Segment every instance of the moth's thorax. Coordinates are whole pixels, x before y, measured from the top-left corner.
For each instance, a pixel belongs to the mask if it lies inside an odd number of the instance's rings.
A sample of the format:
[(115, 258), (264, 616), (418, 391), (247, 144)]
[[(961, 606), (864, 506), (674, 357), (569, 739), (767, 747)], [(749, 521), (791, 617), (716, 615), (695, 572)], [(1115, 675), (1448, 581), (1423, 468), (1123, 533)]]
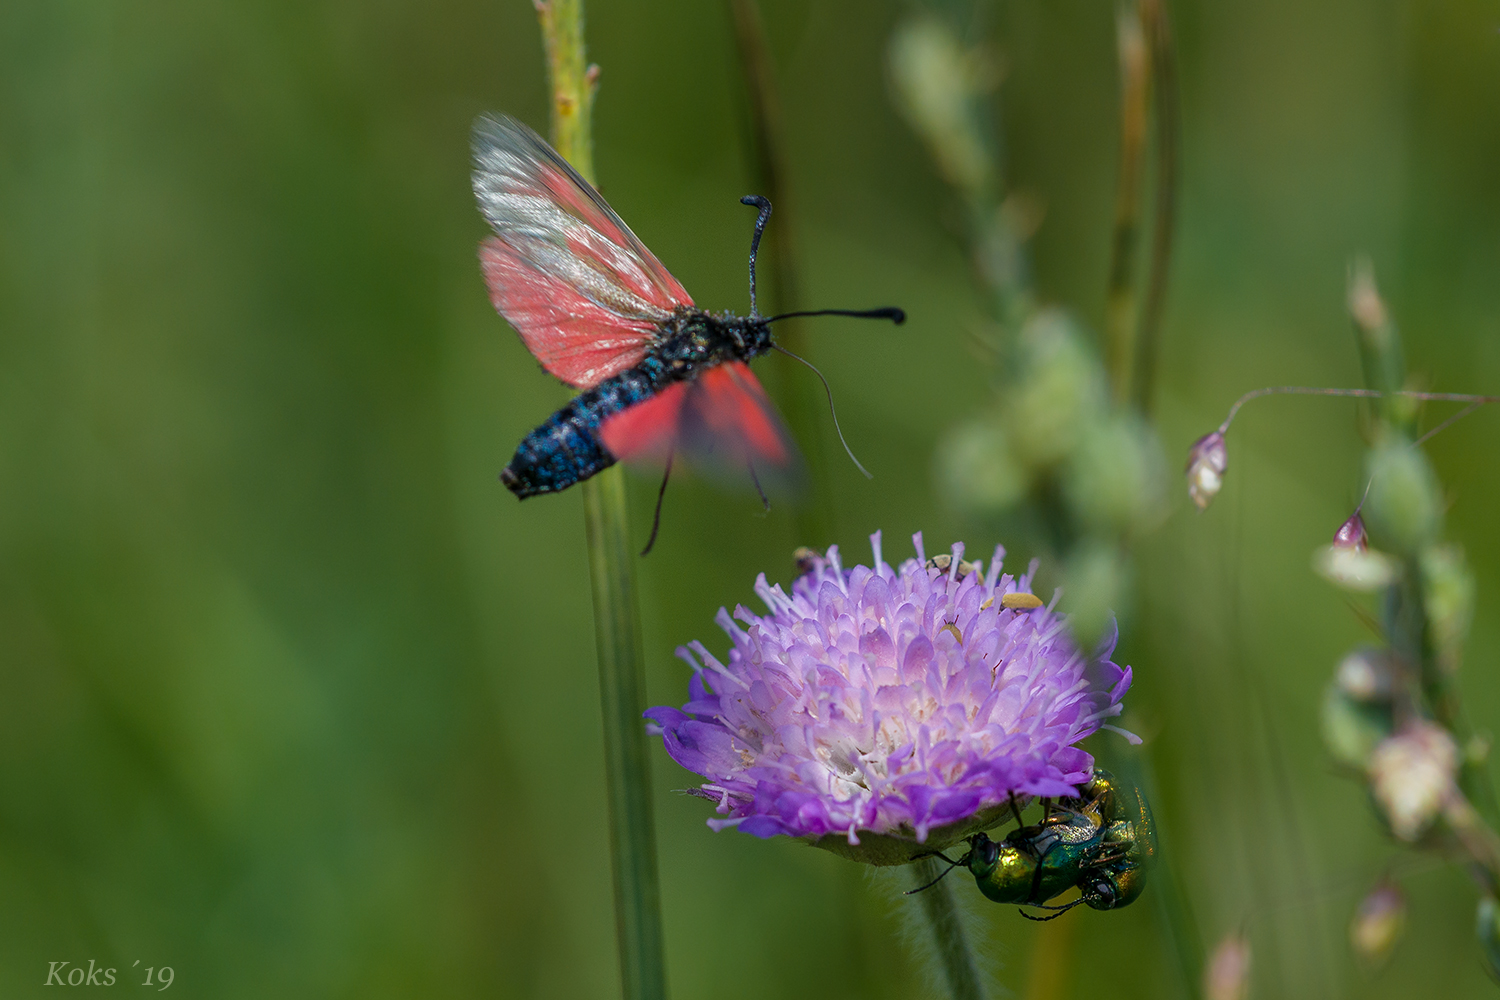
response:
[(660, 335), (648, 353), (659, 361), (677, 378), (685, 378), (704, 368), (734, 360), (747, 361), (768, 351), (771, 345), (770, 327), (764, 318), (741, 317), (728, 314), (717, 315), (688, 307), (679, 307), (662, 326)]

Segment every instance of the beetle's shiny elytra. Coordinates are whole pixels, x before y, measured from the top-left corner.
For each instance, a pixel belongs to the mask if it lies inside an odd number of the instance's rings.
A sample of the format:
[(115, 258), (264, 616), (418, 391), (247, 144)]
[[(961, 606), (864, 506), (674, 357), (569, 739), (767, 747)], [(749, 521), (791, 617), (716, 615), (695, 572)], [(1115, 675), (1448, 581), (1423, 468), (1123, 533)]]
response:
[(1138, 786), (1119, 782), (1105, 771), (1096, 768), (1087, 792), (1105, 804), (1101, 811), (1104, 821), (1100, 846), (1081, 874), (1079, 882), (1083, 902), (1095, 909), (1105, 910), (1118, 908), (1134, 902), (1143, 892), (1147, 875), (1157, 852), (1157, 839), (1150, 807)]

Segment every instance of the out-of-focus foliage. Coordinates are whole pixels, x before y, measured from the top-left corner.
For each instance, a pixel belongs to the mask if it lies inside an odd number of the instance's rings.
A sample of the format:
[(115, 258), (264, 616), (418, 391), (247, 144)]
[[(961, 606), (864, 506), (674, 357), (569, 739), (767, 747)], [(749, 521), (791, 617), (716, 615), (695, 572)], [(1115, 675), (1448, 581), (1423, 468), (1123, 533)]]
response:
[[(616, 983), (592, 637), (578, 497), (515, 502), (494, 479), (518, 440), (564, 398), (488, 306), (473, 253), (483, 230), (468, 187), (468, 124), (487, 109), (546, 124), (540, 45), (530, 4), (448, 0), (435, 4), (20, 0), (0, 7), (0, 996), (43, 996), (49, 961), (174, 967), (173, 997), (608, 997)], [(1402, 328), (1406, 366), (1440, 390), (1500, 388), (1500, 111), (1500, 40), (1483, 5), (1260, 2), (1173, 4), (1184, 107), (1181, 227), (1161, 350), (1157, 416), (1168, 455), (1182, 455), (1243, 390), (1266, 384), (1359, 384), (1364, 380), (1342, 299), (1350, 256), (1367, 249)], [(1407, 932), (1378, 976), (1361, 971), (1346, 946), (1350, 916), (1394, 848), (1321, 745), (1318, 722), (1329, 665), (1371, 636), (1341, 595), (1307, 566), (1364, 488), (1355, 405), (1287, 398), (1261, 401), (1235, 423), (1233, 475), (1205, 514), (1174, 495), (1166, 521), (1137, 548), (1118, 660), (1137, 668), (1124, 725), (1152, 741), (1155, 814), (1207, 944), (1242, 926), (1254, 948), (1254, 989), (1272, 997), (1475, 995), (1490, 988), (1474, 955), (1472, 888), (1450, 867), (1406, 870)], [(937, 500), (931, 472), (939, 434), (979, 407), (989, 383), (972, 345), (994, 305), (975, 294), (953, 194), (888, 100), (886, 47), (903, 5), (769, 0), (763, 7), (782, 90), (807, 306), (903, 305), (906, 327), (810, 320), (811, 355), (833, 383), (847, 435), (876, 480), (836, 463), (837, 539), (848, 549), (883, 527), (891, 555), (918, 528), (934, 551), (961, 537), (977, 552), (1002, 539), (1024, 566), (1030, 525), (982, 529)], [(718, 4), (592, 2), (590, 56), (603, 66), (595, 157), (604, 194), (704, 307), (745, 309), (747, 121), (727, 12)], [(705, 829), (706, 803), (670, 792), (694, 782), (656, 755), (668, 959), (675, 996), (906, 997), (919, 992), (884, 891), (827, 853)], [(1112, 7), (1072, 0), (1027, 0), (993, 8), (1008, 184), (1043, 210), (1030, 243), (1039, 302), (1069, 304), (1089, 329), (1102, 325), (1115, 169), (1117, 78)], [(687, 480), (672, 484), (657, 549), (641, 566), (651, 703), (681, 703), (687, 683), (674, 646), (713, 634), (717, 606), (751, 601), (754, 573), (791, 576), (791, 516)], [(1443, 537), (1460, 542), (1475, 586), (1459, 685), (1476, 730), (1500, 720), (1500, 541), (1495, 414), (1483, 410), (1424, 446), (1441, 487)], [(1069, 994), (1157, 998), (1178, 988), (1148, 892), (1127, 911), (1072, 913)], [(983, 911), (1004, 980), (1021, 984), (1039, 928), (997, 906)], [(643, 541), (656, 482), (638, 479), (632, 509)]]

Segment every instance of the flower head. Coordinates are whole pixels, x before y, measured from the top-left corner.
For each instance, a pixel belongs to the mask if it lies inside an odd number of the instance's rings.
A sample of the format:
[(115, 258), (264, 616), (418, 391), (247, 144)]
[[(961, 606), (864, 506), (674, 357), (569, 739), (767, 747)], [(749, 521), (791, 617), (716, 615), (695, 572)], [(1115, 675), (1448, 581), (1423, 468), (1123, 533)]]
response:
[(743, 607), (716, 617), (732, 643), (725, 663), (696, 642), (678, 652), (694, 668), (684, 708), (658, 707), (647, 712), (673, 760), (709, 779), (693, 793), (716, 801), (723, 819), (709, 820), (713, 828), (735, 827), (758, 836), (791, 835), (873, 863), (901, 863), (996, 822), (1013, 795), (1070, 796), (1089, 778), (1093, 758), (1074, 745), (1118, 713), (1132, 674), (1109, 661), (1115, 638), (1112, 630), (1092, 661), (1075, 649), (1062, 616), (1028, 597), (1032, 571), (1018, 579), (1001, 573), (1001, 547), (988, 568), (962, 560), (963, 545), (955, 545), (944, 569), (924, 557), (920, 533), (914, 539), (918, 555), (894, 569), (882, 560), (880, 534), (873, 535), (874, 566), (843, 569), (836, 546), (814, 561), (787, 593), (760, 576), (754, 588), (771, 613), (760, 617)]

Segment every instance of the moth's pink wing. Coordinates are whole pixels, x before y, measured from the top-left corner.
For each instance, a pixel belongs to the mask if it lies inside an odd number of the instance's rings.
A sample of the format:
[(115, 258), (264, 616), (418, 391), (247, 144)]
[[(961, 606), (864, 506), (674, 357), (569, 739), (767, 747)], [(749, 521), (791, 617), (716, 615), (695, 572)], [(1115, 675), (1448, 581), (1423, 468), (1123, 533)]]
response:
[(784, 427), (762, 387), (747, 364), (732, 360), (706, 371), (694, 382), (684, 407), (684, 446), (689, 452), (705, 456), (718, 453), (742, 466), (742, 460), (778, 467), (789, 466), (796, 454)]
[(690, 383), (678, 382), (667, 387), (649, 399), (607, 418), (600, 426), (599, 438), (612, 455), (623, 461), (646, 462), (663, 465), (679, 447), (683, 409), (689, 393)]
[(480, 256), (492, 301), (547, 370), (575, 388), (586, 388), (639, 362), (652, 339), (676, 307), (693, 305), (685, 290), (631, 232), (596, 191), (531, 129), (509, 117), (497, 119), (479, 118), (473, 130), (474, 188), (481, 211), (497, 235), (481, 245)]
[(758, 479), (779, 482), (795, 478), (800, 469), (797, 451), (759, 382), (746, 364), (733, 360), (710, 369), (691, 382), (673, 384), (657, 396), (607, 419), (600, 427), (600, 439), (614, 456), (623, 460), (664, 463), (670, 455), (685, 456), (695, 468), (742, 480), (748, 470)]

